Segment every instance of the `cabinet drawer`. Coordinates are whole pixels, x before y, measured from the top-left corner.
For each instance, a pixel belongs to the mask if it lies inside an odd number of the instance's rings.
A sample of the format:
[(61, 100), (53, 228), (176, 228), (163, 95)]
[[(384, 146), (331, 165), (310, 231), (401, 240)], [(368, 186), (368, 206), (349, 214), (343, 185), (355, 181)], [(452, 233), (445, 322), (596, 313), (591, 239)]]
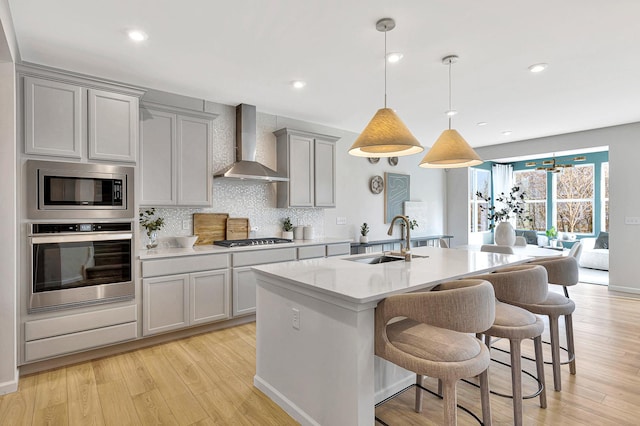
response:
[(314, 258), (325, 257), (325, 245), (319, 245), (317, 246), (307, 246), (298, 248), (298, 260)]
[(137, 322), (123, 324), (70, 334), (32, 341), (25, 344), (25, 361), (29, 362), (32, 361), (85, 350), (134, 339), (137, 337)]
[(142, 261), (142, 277), (151, 277), (165, 275), (170, 275), (193, 272), (229, 268), (229, 254), (216, 254), (214, 255), (203, 255), (185, 256), (167, 259), (147, 260)]
[(259, 251), (253, 251), (233, 253), (233, 267), (237, 267), (280, 262), (291, 261), (296, 260), (296, 247), (289, 247), (291, 248), (273, 249), (267, 249)]
[(137, 305), (128, 306), (102, 310), (53, 318), (25, 322), (25, 340), (29, 341), (57, 336), (110, 326), (135, 321), (137, 320)]
[(338, 244), (331, 244), (326, 246), (326, 256), (346, 255), (350, 254), (350, 243), (340, 243)]

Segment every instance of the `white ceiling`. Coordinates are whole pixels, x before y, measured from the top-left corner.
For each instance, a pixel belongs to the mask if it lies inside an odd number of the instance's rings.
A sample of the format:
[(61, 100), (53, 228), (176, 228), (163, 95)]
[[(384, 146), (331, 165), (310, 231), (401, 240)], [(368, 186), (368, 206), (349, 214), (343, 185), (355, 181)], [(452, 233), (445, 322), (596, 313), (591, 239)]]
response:
[[(527, 1), (499, 0), (407, 0), (392, 2), (388, 0), (107, 0), (9, 0), (22, 60), (232, 105), (247, 103), (257, 105), (258, 111), (319, 123), (359, 133), (384, 102), (384, 35), (374, 28), (378, 18), (393, 17), (398, 26), (388, 34), (388, 51), (402, 51), (404, 60), (388, 67), (388, 106), (394, 109), (424, 146), (430, 146), (446, 125), (448, 68), (440, 63), (443, 56), (456, 53), (461, 59), (453, 67), (453, 108), (459, 111), (452, 124), (474, 147), (640, 121), (640, 0), (549, 0)], [(127, 39), (126, 31), (138, 27), (148, 33), (150, 39), (137, 45)], [(531, 74), (526, 67), (539, 61), (550, 64), (545, 73)], [(294, 90), (289, 83), (298, 78), (308, 82), (304, 90)], [(479, 121), (489, 122), (485, 127), (475, 125)], [(500, 134), (511, 129), (510, 137)]]

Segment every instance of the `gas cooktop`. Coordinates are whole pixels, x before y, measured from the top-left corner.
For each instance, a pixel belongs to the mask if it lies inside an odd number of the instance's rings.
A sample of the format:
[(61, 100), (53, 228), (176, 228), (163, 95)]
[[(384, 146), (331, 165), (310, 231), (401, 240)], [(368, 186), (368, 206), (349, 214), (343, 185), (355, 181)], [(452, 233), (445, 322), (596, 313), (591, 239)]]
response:
[(292, 243), (294, 240), (272, 237), (267, 238), (248, 239), (236, 240), (226, 240), (214, 241), (213, 244), (230, 248), (235, 247), (254, 246), (273, 245), (275, 244)]

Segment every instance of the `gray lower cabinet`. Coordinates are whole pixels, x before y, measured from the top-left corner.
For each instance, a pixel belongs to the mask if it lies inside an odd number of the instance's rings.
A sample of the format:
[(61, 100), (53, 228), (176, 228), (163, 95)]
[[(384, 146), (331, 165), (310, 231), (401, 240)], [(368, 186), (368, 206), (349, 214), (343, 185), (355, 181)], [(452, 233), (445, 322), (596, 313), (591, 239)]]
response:
[(277, 152), (278, 172), (288, 177), (289, 182), (279, 182), (277, 189), (277, 203), (279, 208), (298, 207), (336, 207), (336, 171), (335, 142), (340, 138), (332, 136), (312, 133), (284, 128), (274, 132), (277, 138)]
[(229, 318), (229, 270), (222, 270), (208, 271), (150, 278), (143, 279), (143, 336), (150, 335)]
[(166, 206), (210, 206), (212, 202), (211, 196), (212, 192), (211, 153), (212, 137), (212, 121), (216, 116), (202, 113), (177, 112), (169, 108), (154, 104), (145, 104), (141, 109), (140, 137), (141, 205)]
[(256, 309), (256, 282), (254, 274), (250, 267), (233, 268), (233, 276), (232, 280), (233, 284), (233, 317), (255, 313)]
[(137, 338), (137, 305), (132, 305), (109, 308), (99, 308), (92, 311), (75, 314), (61, 313), (56, 313), (44, 318), (24, 322), (24, 332), (25, 344), (23, 357), (25, 362), (31, 362), (105, 346)]
[(140, 89), (98, 83), (65, 74), (60, 74), (44, 70), (34, 70), (28, 67), (19, 67), (19, 75), (23, 76), (22, 83), (22, 113), (24, 147), (25, 153), (76, 159), (105, 160), (123, 162), (136, 162), (138, 149), (138, 116)]

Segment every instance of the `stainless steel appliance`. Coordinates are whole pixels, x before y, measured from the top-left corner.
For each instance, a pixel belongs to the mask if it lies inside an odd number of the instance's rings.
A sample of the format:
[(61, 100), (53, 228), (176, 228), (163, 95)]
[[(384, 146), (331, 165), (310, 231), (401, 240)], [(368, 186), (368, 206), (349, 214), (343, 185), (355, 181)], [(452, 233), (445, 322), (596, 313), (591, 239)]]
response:
[(35, 223), (30, 225), (29, 240), (31, 256), (31, 284), (28, 307), (30, 312), (41, 310), (58, 309), (96, 303), (103, 303), (134, 298), (135, 288), (132, 271), (134, 251), (132, 241), (133, 235), (131, 222), (119, 222), (117, 223), (79, 223), (69, 224)]
[(272, 237), (266, 238), (249, 239), (233, 240), (226, 240), (214, 241), (214, 245), (224, 246), (230, 248), (236, 247), (253, 246), (271, 245), (275, 244), (292, 243), (294, 240)]
[(133, 187), (134, 168), (130, 167), (99, 164), (73, 163), (27, 160), (27, 214), (29, 219), (82, 219), (86, 220), (101, 219), (134, 218)]

